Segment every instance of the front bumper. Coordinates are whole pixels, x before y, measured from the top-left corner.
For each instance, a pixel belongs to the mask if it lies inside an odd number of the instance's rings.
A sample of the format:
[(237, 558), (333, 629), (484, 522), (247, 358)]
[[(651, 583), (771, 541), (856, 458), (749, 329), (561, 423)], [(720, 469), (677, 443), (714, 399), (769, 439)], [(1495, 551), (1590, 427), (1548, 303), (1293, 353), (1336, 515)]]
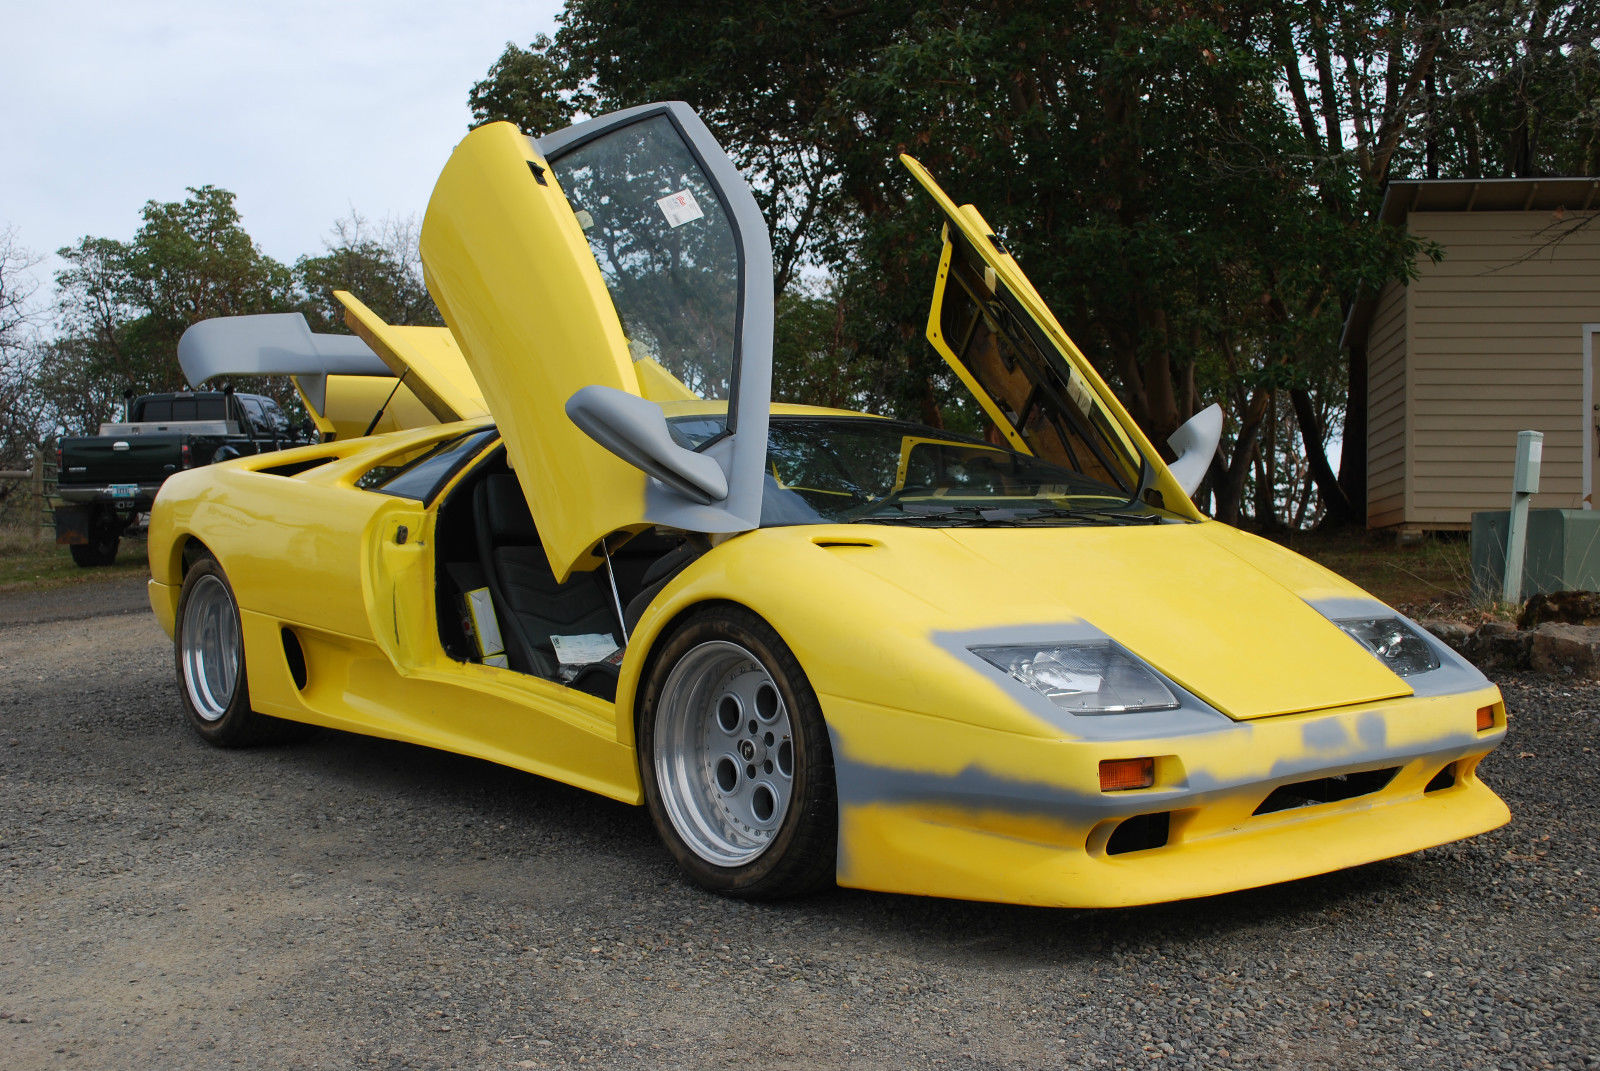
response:
[[(1191, 735), (1109, 742), (1033, 738), (829, 696), (821, 696), (831, 733), (839, 792), (839, 884), (875, 890), (1051, 906), (1124, 906), (1197, 897), (1287, 881), (1411, 852), (1497, 828), (1510, 818), (1506, 805), (1475, 776), (1478, 763), (1505, 736), (1504, 712), (1493, 686), (1466, 694), (1403, 700), (1236, 723)], [(1101, 759), (1155, 757), (1156, 784), (1146, 790), (1102, 792), (1097, 775)], [(1361, 789), (1349, 798), (1271, 810), (1309, 784)], [(1495, 726), (1478, 732), (1475, 711), (1494, 705)], [(1150, 818), (1157, 815), (1160, 835), (1144, 840)]]

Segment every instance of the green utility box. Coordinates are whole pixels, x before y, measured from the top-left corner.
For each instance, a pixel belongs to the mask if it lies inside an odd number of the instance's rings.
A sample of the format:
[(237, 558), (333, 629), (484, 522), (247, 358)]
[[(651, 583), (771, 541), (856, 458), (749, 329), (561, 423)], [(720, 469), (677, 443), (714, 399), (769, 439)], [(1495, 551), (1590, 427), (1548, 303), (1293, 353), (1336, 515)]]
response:
[[(1600, 590), (1600, 510), (1534, 509), (1529, 511), (1521, 596), (1564, 590)], [(1510, 511), (1482, 511), (1473, 513), (1470, 543), (1472, 578), (1472, 597), (1475, 602), (1497, 601), (1501, 596)]]

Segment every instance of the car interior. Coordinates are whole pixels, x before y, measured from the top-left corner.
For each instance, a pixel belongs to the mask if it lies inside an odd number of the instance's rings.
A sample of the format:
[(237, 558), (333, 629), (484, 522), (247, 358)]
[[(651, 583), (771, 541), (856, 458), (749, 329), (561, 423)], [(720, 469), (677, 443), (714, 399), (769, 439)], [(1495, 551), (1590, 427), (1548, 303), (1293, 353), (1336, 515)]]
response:
[[(605, 560), (594, 570), (573, 573), (564, 583), (556, 582), (519, 483), (506, 462), (504, 448), (497, 448), (440, 503), (435, 539), (438, 625), (444, 650), (461, 661), (491, 662), (469, 607), (469, 594), (487, 591), (504, 650), (504, 665), (512, 670), (545, 678), (605, 699), (614, 699), (622, 648), (650, 602), (681, 570), (707, 549), (704, 538), (654, 529), (629, 537), (614, 535), (601, 550)], [(570, 638), (607, 636), (617, 650), (603, 660), (563, 664), (556, 647)]]

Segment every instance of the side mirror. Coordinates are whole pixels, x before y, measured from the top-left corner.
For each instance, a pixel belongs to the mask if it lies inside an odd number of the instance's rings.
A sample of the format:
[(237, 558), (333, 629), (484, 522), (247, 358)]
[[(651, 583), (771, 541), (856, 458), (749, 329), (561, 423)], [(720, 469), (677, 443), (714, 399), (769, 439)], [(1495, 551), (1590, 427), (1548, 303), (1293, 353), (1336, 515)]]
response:
[(1192, 495), (1202, 481), (1220, 443), (1223, 425), (1223, 414), (1220, 405), (1213, 404), (1192, 417), (1168, 438), (1168, 442), (1176, 455), (1175, 460), (1169, 464), (1168, 468), (1186, 495)]
[(686, 449), (673, 440), (659, 405), (611, 386), (591, 385), (578, 390), (565, 404), (565, 412), (574, 424), (605, 449), (669, 487), (704, 505), (725, 499), (728, 493), (727, 476), (714, 458)]

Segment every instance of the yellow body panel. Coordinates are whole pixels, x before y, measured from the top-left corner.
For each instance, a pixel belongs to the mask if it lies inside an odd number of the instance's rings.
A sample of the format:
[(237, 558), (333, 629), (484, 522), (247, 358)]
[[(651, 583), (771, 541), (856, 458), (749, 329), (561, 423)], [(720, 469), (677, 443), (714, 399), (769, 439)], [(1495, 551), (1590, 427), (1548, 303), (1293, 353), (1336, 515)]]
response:
[[(1504, 738), (1503, 714), (1490, 731), (1476, 731), (1476, 710), (1500, 701), (1492, 684), (1464, 694), (1421, 699), (1380, 666), (1391, 700), (1350, 704), (1344, 666), (1322, 662), (1326, 646), (1340, 654), (1337, 634), (1294, 667), (1329, 699), (1322, 709), (1284, 716), (1220, 721), (1207, 731), (1167, 737), (1102, 740), (1076, 735), (1030, 714), (937, 637), (944, 625), (966, 631), (1036, 619), (1031, 593), (971, 590), (956, 577), (972, 565), (947, 532), (856, 525), (760, 530), (723, 544), (716, 565), (686, 571), (640, 621), (628, 661), (688, 605), (711, 600), (741, 601), (773, 623), (807, 671), (829, 726), (840, 793), (839, 882), (866, 889), (1058, 906), (1110, 906), (1198, 896), (1297, 878), (1416, 850), (1495, 828), (1509, 818), (1505, 805), (1472, 774), (1478, 761)], [(1175, 537), (1174, 551), (1209, 543), (1219, 548), (1205, 582), (1236, 581), (1258, 572), (1305, 583), (1304, 597), (1349, 596), (1360, 590), (1308, 562), (1283, 570), (1265, 543), (1209, 523), (1144, 530)], [(1392, 766), (1400, 770), (1384, 791), (1344, 802), (1256, 816), (1250, 813), (1275, 786), (1313, 775)], [(1073, 538), (1085, 535), (1085, 558), (1131, 532), (1127, 529), (1056, 529), (1024, 533), (1046, 538), (1012, 554), (1013, 565), (1030, 571), (1071, 554)], [(1126, 817), (1171, 808), (1177, 813), (1168, 847), (1118, 856), (1105, 852), (1111, 830)], [(1099, 791), (1099, 760), (1158, 756), (1158, 782), (1152, 789), (1117, 794)], [(1150, 619), (1174, 621), (1154, 609), (1127, 558), (1115, 557), (1081, 573), (1085, 587), (1121, 584)], [(1139, 638), (1117, 637), (1160, 667), (1184, 649), (1187, 635), (1162, 636), (1154, 625)], [(1249, 643), (1216, 655), (1208, 680), (1247, 678), (1263, 669)], [(1247, 606), (1230, 610), (1212, 588), (1211, 619), (1220, 633), (1249, 618)], [(1302, 630), (1308, 623), (1295, 617), (1252, 621), (1245, 633), (1252, 642), (1276, 629)], [(1457, 763), (1456, 786), (1427, 794), (1423, 787), (1449, 762)], [(626, 672), (619, 707), (633, 703)], [(901, 558), (895, 570), (872, 563), (875, 558)]]
[[(952, 651), (963, 649), (971, 634), (1020, 626), (1041, 630), (1088, 620), (1200, 698), (1220, 696), (1213, 704), (1231, 719), (1248, 720), (1281, 713), (1407, 698), (1412, 690), (1325, 619), (1246, 557), (1261, 542), (1215, 522), (1145, 528), (931, 529), (864, 525), (828, 525), (762, 529), (729, 540), (675, 581), (639, 622), (634, 638), (647, 644), (658, 621), (669, 620), (685, 603), (726, 600), (742, 603), (768, 619), (792, 647), (819, 691), (1037, 738), (1063, 738), (1063, 729), (1033, 715)], [(1178, 572), (1194, 572), (1187, 591), (1178, 593), (1180, 613), (1167, 613), (1154, 600), (1170, 596)], [(1317, 578), (1329, 591), (1355, 597), (1361, 590), (1328, 572)], [(1258, 604), (1217, 598), (1217, 591), (1241, 589)], [(1205, 623), (1197, 628), (1184, 619), (1203, 606)], [(1167, 571), (1149, 568), (1162, 555), (1174, 560)]]
[(575, 565), (590, 563), (595, 543), (612, 531), (640, 526), (645, 510), (645, 475), (598, 444), (566, 418), (564, 404), (581, 388), (595, 383), (639, 395), (640, 386), (623, 332), (599, 269), (557, 181), (528, 138), (505, 122), (474, 129), (457, 147), (436, 184), (421, 231), (421, 252), (428, 286), (486, 398), (494, 400), (495, 418), (507, 441), (514, 468), (540, 526), (542, 540), (556, 577), (564, 579)]
[[(689, 401), (698, 401), (698, 397), (674, 375), (652, 357), (642, 357), (636, 361), (634, 366), (642, 396), (658, 403)], [(726, 411), (725, 403), (721, 408)]]
[[(253, 708), (265, 714), (472, 755), (554, 778), (634, 804), (641, 798), (632, 749), (618, 743), (613, 704), (524, 674), (449, 659), (439, 644), (433, 599), (432, 523), (436, 515), (419, 503), (359, 489), (354, 484), (363, 472), (471, 428), (457, 424), (342, 444), (256, 457), (172, 476), (151, 518), (151, 606), (170, 635), (182, 579), (184, 544), (192, 533), (203, 533), (204, 548), (221, 563), (239, 600)], [(291, 479), (253, 471), (321, 453), (337, 459)], [(292, 634), (307, 664), (307, 687), (297, 688), (284, 653), (284, 631)], [(294, 562), (294, 583), (285, 583), (284, 561)], [(408, 527), (405, 542), (396, 541), (400, 525)]]
[(389, 325), (347, 291), (335, 291), (334, 295), (346, 308), (346, 323), (393, 371), (440, 423), (487, 416), (489, 410), (482, 393), (450, 331), (441, 327)]
[[(840, 798), (838, 880), (861, 888), (1040, 904), (1091, 906), (1151, 902), (1287, 880), (1468, 836), (1506, 821), (1505, 808), (1472, 771), (1504, 734), (1503, 713), (1489, 732), (1475, 730), (1475, 710), (1500, 700), (1493, 686), (1422, 699), (1326, 622), (1306, 616), (1301, 599), (1357, 598), (1360, 589), (1290, 553), (1212, 522), (1132, 528), (924, 529), (861, 524), (767, 528), (727, 538), (676, 576), (633, 629), (614, 704), (517, 672), (452, 660), (441, 648), (434, 602), (434, 507), (356, 488), (361, 473), (468, 428), (459, 424), (245, 459), (172, 477), (151, 520), (152, 607), (171, 629), (187, 537), (199, 534), (227, 573), (241, 603), (253, 703), (263, 713), (475, 755), (636, 803), (641, 799), (634, 739), (635, 699), (650, 652), (683, 614), (709, 601), (739, 602), (768, 620), (791, 648), (819, 697), (832, 741)], [(1178, 733), (1138, 736), (1141, 715), (1055, 720), (1019, 699), (964, 648), (987, 630), (1060, 625), (1086, 619), (1230, 715)], [(1340, 803), (1259, 815), (1251, 812), (1275, 786), (1309, 776), (1379, 767), (1398, 771), (1384, 790)], [(1119, 856), (1106, 851), (1111, 830), (1127, 816), (1170, 810), (1173, 834), (1167, 846)], [(1099, 760), (1154, 755), (1158, 784), (1141, 792), (1100, 792)], [(289, 479), (254, 470), (322, 455), (332, 460)], [(304, 653), (308, 683), (298, 688), (284, 656), (285, 630)], [(1455, 763), (1456, 784), (1439, 792), (1423, 789), (1446, 763)]]
[[(381, 434), (438, 424), (438, 419), (407, 386), (390, 377), (330, 375), (324, 379), (324, 404), (320, 412), (301, 391), (300, 396), (324, 441), (346, 440), (364, 436), (371, 425), (371, 434)], [(371, 422), (381, 409), (382, 414), (375, 425)]]

